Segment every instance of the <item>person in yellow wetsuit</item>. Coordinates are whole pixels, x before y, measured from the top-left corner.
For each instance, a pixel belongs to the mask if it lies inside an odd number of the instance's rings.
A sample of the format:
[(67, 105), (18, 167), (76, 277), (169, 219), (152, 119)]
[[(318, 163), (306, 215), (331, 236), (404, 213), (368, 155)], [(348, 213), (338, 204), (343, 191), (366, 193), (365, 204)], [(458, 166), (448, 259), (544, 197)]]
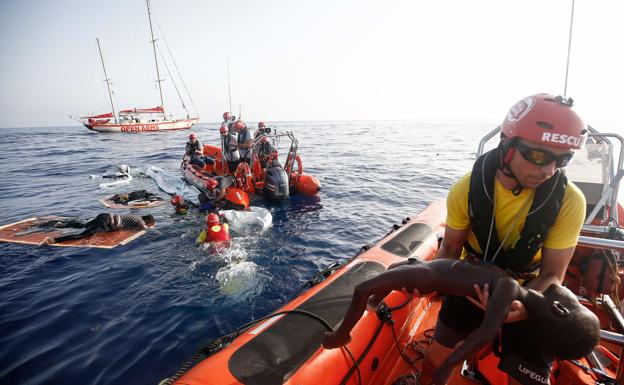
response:
[[(583, 194), (572, 182), (567, 180), (562, 170), (587, 139), (587, 128), (582, 120), (572, 109), (572, 100), (548, 94), (537, 94), (523, 99), (512, 106), (501, 125), (501, 139), (497, 148), (486, 153), (477, 159), (471, 172), (462, 177), (451, 189), (447, 198), (447, 215), (445, 235), (436, 258), (466, 259), (497, 265), (531, 289), (543, 291), (553, 284), (561, 284), (574, 251), (585, 216), (586, 204)], [(501, 354), (499, 368), (509, 375), (510, 384), (527, 384), (542, 385), (548, 381), (552, 358), (538, 349), (540, 344), (530, 338), (526, 309), (520, 307), (512, 309), (496, 343), (497, 349)], [(439, 367), (455, 349), (482, 321), (483, 311), (463, 297), (445, 296), (434, 334), (434, 342), (426, 357), (424, 376), (429, 375), (430, 369)]]

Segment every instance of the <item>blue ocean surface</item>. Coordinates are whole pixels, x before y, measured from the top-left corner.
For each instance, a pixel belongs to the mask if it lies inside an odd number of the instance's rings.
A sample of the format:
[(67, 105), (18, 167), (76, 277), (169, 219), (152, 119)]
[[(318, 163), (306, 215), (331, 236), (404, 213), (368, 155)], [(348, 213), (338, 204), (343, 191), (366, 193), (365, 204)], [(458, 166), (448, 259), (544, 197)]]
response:
[[(480, 138), (496, 126), (496, 122), (434, 121), (425, 122), (359, 121), (355, 122), (283, 122), (269, 125), (281, 131), (292, 131), (297, 138), (305, 173), (317, 176), (323, 187), (317, 197), (294, 195), (284, 203), (252, 202), (271, 211), (274, 225), (263, 235), (235, 237), (232, 251), (212, 256), (193, 243), (204, 223), (204, 215), (193, 208), (187, 216), (176, 216), (169, 204), (150, 209), (132, 210), (106, 209), (98, 200), (105, 195), (139, 189), (153, 191), (168, 201), (169, 197), (159, 190), (152, 179), (135, 174), (131, 184), (102, 190), (98, 185), (107, 181), (100, 176), (120, 164), (128, 164), (134, 170), (154, 165), (180, 177), (179, 166), (189, 131), (133, 134), (97, 134), (83, 127), (11, 128), (0, 129), (0, 225), (42, 215), (93, 217), (100, 212), (154, 214), (157, 226), (130, 243), (112, 249), (44, 247), (0, 242), (0, 383), (16, 385), (63, 384), (155, 384), (169, 376), (200, 347), (250, 321), (264, 316), (290, 301), (306, 281), (333, 262), (342, 262), (355, 255), (362, 246), (376, 242), (405, 217), (415, 215), (434, 200), (443, 200), (454, 181), (470, 169)], [(219, 145), (218, 124), (198, 124), (194, 129), (202, 143)]]

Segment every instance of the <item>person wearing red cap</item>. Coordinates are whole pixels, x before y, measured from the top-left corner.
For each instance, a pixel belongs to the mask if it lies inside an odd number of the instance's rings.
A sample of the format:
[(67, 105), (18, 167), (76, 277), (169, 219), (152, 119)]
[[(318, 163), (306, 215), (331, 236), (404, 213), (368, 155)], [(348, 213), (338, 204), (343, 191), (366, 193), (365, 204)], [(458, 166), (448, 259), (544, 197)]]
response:
[(240, 157), (238, 148), (237, 143), (237, 138), (236, 134), (228, 129), (227, 125), (222, 124), (220, 128), (220, 132), (222, 140), (223, 146), (224, 156), (228, 164), (228, 170), (231, 174), (235, 171), (237, 167), (240, 162)]
[(220, 177), (211, 178), (205, 183), (205, 187), (208, 193), (208, 198), (212, 200), (212, 203), (215, 207), (220, 208), (225, 207), (226, 203), (225, 198), (227, 189), (235, 184), (234, 178), (231, 176), (218, 176)]
[[(523, 99), (512, 106), (502, 124), (499, 146), (477, 158), (471, 172), (460, 179), (451, 189), (447, 198), (447, 214), (445, 235), (436, 258), (467, 259), (500, 266), (514, 278), (523, 281), (529, 289), (543, 291), (552, 284), (561, 284), (569, 262), (573, 254), (585, 216), (586, 205), (584, 195), (572, 182), (568, 181), (562, 169), (571, 159), (575, 151), (582, 147), (587, 137), (587, 127), (572, 108), (572, 100), (547, 94), (537, 94)], [(548, 380), (552, 359), (538, 349), (539, 343), (530, 339), (527, 331), (531, 326), (523, 309), (512, 314), (503, 328), (496, 347), (501, 353), (500, 369), (508, 373), (511, 384), (540, 384), (536, 379)], [(460, 342), (479, 326), (483, 318), (483, 311), (463, 297), (446, 296), (439, 314), (432, 347), (427, 354), (425, 367), (434, 368), (442, 364)]]
[(258, 138), (258, 137), (263, 135), (268, 134), (271, 132), (271, 128), (266, 126), (265, 122), (261, 121), (259, 122), (258, 123), (258, 128), (254, 134), (254, 139)]
[[(275, 148), (271, 142), (270, 137), (264, 136), (259, 139), (259, 144), (255, 147), (254, 152), (257, 149), (258, 158), (260, 162), (262, 169), (269, 167), (268, 161), (273, 153), (277, 152)], [(273, 159), (277, 159), (277, 154), (275, 154)]]
[(170, 202), (175, 208), (175, 210), (176, 214), (180, 214), (183, 215), (187, 214), (189, 206), (188, 205), (185, 200), (181, 195), (175, 194), (174, 194)]
[(241, 162), (246, 162), (251, 165), (251, 149), (253, 141), (252, 135), (248, 127), (242, 120), (239, 120), (234, 123), (234, 129), (238, 134), (237, 143), (236, 145), (239, 151), (240, 157)]
[(214, 251), (221, 251), (230, 247), (230, 241), (229, 226), (226, 222), (222, 224), (219, 216), (214, 213), (207, 214), (206, 220), (207, 228), (200, 233), (196, 240), (196, 243), (211, 243), (218, 249)]
[(195, 133), (190, 133), (189, 140), (186, 145), (184, 158), (189, 159), (191, 164), (197, 165), (203, 169), (207, 163), (211, 165), (215, 163), (214, 159), (208, 156), (203, 156), (203, 147), (197, 138)]

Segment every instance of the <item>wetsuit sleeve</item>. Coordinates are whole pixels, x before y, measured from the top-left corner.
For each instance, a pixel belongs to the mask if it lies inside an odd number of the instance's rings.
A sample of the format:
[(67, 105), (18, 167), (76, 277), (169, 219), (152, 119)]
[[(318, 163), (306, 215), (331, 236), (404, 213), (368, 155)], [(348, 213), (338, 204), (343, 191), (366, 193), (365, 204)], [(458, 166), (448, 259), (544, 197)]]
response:
[(447, 215), (446, 224), (453, 229), (458, 230), (464, 230), (470, 227), (470, 219), (468, 213), (468, 194), (470, 183), (470, 172), (457, 181), (455, 185), (450, 190), (447, 197)]
[(566, 249), (576, 246), (578, 239), (586, 214), (586, 202), (584, 196), (578, 187), (569, 181), (562, 203), (562, 207), (556, 220), (544, 242), (544, 247), (551, 249)]
[(196, 243), (203, 243), (205, 241), (207, 234), (206, 230), (202, 230), (198, 236), (196, 240)]

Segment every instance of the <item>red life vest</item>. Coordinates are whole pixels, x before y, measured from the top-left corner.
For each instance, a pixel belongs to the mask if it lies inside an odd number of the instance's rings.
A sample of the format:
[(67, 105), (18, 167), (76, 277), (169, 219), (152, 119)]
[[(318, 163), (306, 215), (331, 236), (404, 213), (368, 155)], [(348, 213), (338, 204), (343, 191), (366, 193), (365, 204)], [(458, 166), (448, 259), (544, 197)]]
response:
[(227, 223), (222, 225), (217, 225), (209, 226), (206, 231), (206, 237), (204, 242), (208, 243), (209, 242), (222, 242), (227, 241), (229, 244), (230, 237)]

